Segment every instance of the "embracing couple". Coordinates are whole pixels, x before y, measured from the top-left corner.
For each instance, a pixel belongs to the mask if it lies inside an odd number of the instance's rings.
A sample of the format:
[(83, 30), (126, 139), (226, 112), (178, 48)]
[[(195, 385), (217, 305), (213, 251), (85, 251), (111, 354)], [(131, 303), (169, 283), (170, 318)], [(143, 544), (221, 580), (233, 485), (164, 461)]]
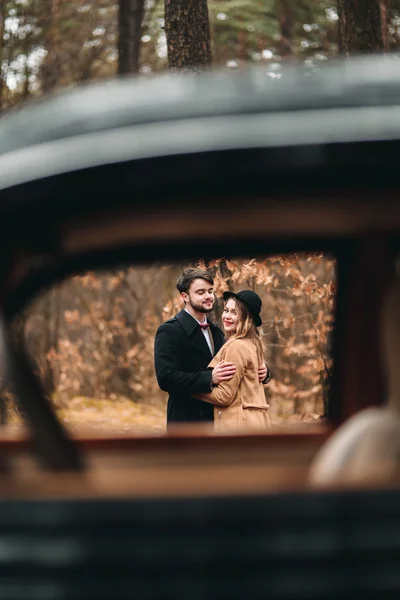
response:
[(198, 268), (188, 268), (178, 277), (177, 288), (185, 305), (184, 309), (159, 327), (155, 341), (155, 367), (158, 384), (162, 390), (168, 392), (167, 424), (187, 422), (214, 422), (215, 431), (231, 432), (247, 429), (263, 429), (270, 428), (268, 409), (263, 387), (272, 378), (264, 361), (263, 348), (258, 328), (262, 323), (260, 315), (262, 303), (260, 297), (252, 290), (244, 290), (237, 293), (224, 292), (224, 308), (222, 318), (224, 332), (206, 318), (214, 307), (213, 279), (208, 271)]

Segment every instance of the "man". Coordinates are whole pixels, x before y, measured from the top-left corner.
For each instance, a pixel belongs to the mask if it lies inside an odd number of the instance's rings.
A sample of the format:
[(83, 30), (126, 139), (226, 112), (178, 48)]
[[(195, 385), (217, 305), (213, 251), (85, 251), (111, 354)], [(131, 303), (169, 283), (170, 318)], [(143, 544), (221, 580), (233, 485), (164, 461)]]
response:
[[(186, 307), (158, 328), (155, 340), (155, 367), (158, 384), (162, 390), (169, 393), (167, 412), (167, 424), (178, 422), (213, 422), (213, 405), (194, 398), (192, 394), (209, 392), (213, 386), (232, 378), (236, 370), (235, 364), (221, 361), (213, 370), (208, 369), (208, 364), (224, 343), (224, 335), (221, 329), (207, 319), (207, 314), (211, 312), (215, 301), (212, 276), (205, 270), (197, 268), (188, 268), (178, 277), (177, 288)], [(267, 368), (264, 364), (259, 371), (260, 380), (264, 381), (267, 375)]]

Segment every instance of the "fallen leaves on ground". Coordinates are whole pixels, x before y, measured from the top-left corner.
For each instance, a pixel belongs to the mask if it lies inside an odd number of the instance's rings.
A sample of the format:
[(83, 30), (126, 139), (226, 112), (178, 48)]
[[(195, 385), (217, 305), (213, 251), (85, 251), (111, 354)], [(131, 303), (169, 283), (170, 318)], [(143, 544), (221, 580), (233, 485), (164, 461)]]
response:
[(144, 403), (137, 403), (127, 398), (120, 398), (113, 400), (82, 397), (77, 397), (70, 401), (68, 407), (57, 410), (57, 414), (63, 423), (72, 427), (78, 426), (94, 428), (101, 431), (109, 430), (126, 432), (161, 432), (165, 430), (166, 418), (166, 411), (165, 407)]

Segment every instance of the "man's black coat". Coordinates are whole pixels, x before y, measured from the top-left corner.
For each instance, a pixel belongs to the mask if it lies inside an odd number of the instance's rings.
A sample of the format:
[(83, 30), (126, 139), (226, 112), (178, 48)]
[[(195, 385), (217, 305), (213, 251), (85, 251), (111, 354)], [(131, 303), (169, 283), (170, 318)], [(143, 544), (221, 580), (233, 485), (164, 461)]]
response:
[[(203, 333), (195, 319), (183, 309), (174, 317), (167, 321), (158, 328), (155, 340), (155, 367), (158, 384), (162, 390), (169, 393), (167, 413), (167, 423), (180, 422), (213, 421), (213, 405), (192, 397), (191, 394), (198, 393), (206, 393), (211, 391), (211, 384), (212, 370), (207, 367), (212, 358), (211, 353)], [(218, 327), (210, 322), (210, 331), (213, 336), (215, 355), (224, 343), (224, 334)]]

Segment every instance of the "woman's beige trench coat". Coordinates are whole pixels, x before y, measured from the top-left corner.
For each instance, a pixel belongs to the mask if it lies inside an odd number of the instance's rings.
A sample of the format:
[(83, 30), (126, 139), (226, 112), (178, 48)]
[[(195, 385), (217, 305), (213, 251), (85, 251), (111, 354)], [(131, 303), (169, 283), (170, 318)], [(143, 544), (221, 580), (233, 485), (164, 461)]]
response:
[(269, 406), (266, 401), (264, 391), (263, 384), (259, 382), (258, 374), (259, 362), (256, 344), (250, 339), (233, 339), (228, 341), (214, 357), (208, 366), (213, 368), (222, 360), (234, 363), (236, 371), (232, 379), (221, 383), (213, 389), (211, 393), (199, 394), (194, 396), (214, 405), (214, 429), (219, 432), (227, 432), (254, 429), (263, 430), (271, 428), (268, 412)]

